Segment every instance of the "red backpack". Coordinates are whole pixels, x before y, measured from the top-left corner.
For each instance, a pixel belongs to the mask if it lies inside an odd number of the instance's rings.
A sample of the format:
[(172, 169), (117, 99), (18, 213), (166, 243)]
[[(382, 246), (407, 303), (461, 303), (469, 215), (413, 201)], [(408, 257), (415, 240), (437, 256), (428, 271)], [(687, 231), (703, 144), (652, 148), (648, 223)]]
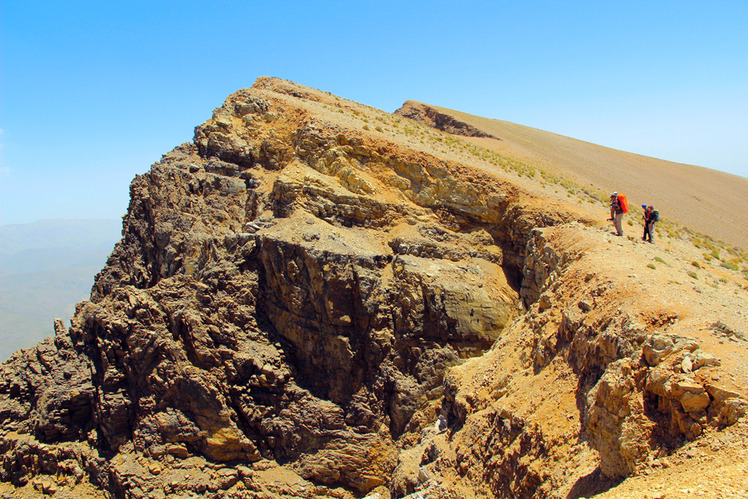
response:
[(622, 210), (624, 214), (628, 212), (628, 202), (625, 194), (618, 194), (618, 200)]

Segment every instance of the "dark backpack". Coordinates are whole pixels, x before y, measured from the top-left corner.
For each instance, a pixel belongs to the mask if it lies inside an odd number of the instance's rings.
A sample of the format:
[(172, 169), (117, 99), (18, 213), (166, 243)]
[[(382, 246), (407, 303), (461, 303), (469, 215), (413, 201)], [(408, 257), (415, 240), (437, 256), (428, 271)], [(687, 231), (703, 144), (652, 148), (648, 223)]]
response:
[(660, 219), (658, 210), (657, 212), (655, 209), (652, 213), (651, 218), (652, 221), (655, 222), (659, 222)]

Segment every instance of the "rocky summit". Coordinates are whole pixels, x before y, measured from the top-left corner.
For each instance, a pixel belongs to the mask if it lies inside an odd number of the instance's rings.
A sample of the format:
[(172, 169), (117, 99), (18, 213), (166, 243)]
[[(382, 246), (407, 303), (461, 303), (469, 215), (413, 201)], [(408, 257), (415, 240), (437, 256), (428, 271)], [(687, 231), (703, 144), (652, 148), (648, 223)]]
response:
[(631, 237), (616, 237), (606, 225), (607, 207), (602, 201), (547, 182), (518, 163), (469, 142), (468, 137), (502, 141), (429, 106), (410, 103), (394, 115), (280, 79), (259, 78), (252, 87), (232, 94), (195, 133), (193, 142), (178, 146), (131, 183), (131, 198), (119, 242), (96, 279), (89, 301), (78, 304), (69, 329), (56, 321), (53, 337), (13, 355), (0, 369), (0, 492), (7, 497), (98, 497), (335, 498), (620, 497), (739, 496), (747, 492), (748, 324), (741, 276), (725, 267), (696, 264), (677, 240), (649, 246)]

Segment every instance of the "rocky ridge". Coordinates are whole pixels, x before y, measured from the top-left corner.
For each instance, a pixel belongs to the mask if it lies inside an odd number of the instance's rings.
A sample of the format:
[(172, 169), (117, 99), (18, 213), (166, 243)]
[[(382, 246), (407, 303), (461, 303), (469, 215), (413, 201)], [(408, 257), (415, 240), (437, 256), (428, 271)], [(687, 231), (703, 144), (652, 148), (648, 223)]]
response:
[(473, 137), (500, 139), (469, 124), (454, 118), (448, 114), (440, 112), (435, 108), (422, 103), (411, 101), (406, 101), (402, 107), (396, 110), (394, 114), (420, 122), (426, 123), (430, 127), (452, 134)]
[[(107, 494), (115, 498), (200, 494), (217, 497), (402, 497), (413, 493), (439, 497), (577, 497), (652, 470), (689, 442), (697, 443), (715, 433), (740, 435), (747, 400), (745, 317), (710, 290), (695, 290), (687, 276), (676, 283), (641, 264), (657, 250), (612, 237), (596, 226), (588, 207), (569, 204), (474, 158), (457, 158), (441, 147), (443, 134), (365, 106), (286, 81), (261, 77), (252, 88), (233, 93), (195, 133), (194, 141), (174, 149), (133, 182), (122, 237), (97, 279), (89, 302), (80, 303), (68, 331), (58, 322), (55, 337), (18, 353), (0, 367), (1, 480), (17, 494)], [(746, 440), (724, 438), (726, 453), (745, 451)], [(745, 290), (735, 289), (736, 300), (745, 300)]]

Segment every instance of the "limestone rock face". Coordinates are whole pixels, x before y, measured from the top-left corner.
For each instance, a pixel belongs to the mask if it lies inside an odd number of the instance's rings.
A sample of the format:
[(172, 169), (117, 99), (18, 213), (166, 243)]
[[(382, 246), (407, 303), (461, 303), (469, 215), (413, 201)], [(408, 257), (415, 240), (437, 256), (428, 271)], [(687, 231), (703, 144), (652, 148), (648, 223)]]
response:
[[(45, 443), (86, 440), (96, 452), (127, 456), (133, 453), (168, 463), (195, 457), (217, 463), (256, 463), (266, 459), (295, 463), (301, 476), (314, 482), (364, 492), (387, 482), (396, 462), (396, 442), (414, 423), (414, 415), (433, 405), (448, 366), (489, 348), (515, 313), (518, 295), (502, 265), (504, 249), (495, 243), (496, 226), (518, 193), (486, 177), (470, 184), (462, 181), (456, 164), (335, 127), (308, 107), (316, 100), (288, 96), (291, 83), (260, 79), (253, 89), (236, 92), (195, 133), (194, 143), (179, 146), (132, 183), (130, 206), (123, 225), (123, 236), (97, 279), (89, 302), (80, 304), (69, 331), (59, 330), (56, 338), (20, 354), (3, 367), (2, 412), (5, 430), (28, 434)], [(127, 492), (124, 468), (114, 465), (103, 473)], [(24, 475), (16, 470), (5, 477), (21, 484)], [(160, 484), (138, 483), (144, 494)]]
[[(17, 354), (0, 367), (0, 449), (4, 455), (0, 478), (20, 489), (53, 490), (45, 477), (55, 477), (56, 488), (105, 490), (115, 498), (200, 494), (218, 497), (325, 497), (400, 496), (421, 490), (438, 498), (463, 489), (485, 496), (550, 496), (554, 490), (570, 490), (590, 464), (612, 479), (632, 475), (664, 448), (740, 421), (745, 413), (745, 391), (713, 376), (724, 361), (671, 324), (670, 315), (621, 299), (619, 274), (603, 272), (601, 235), (574, 206), (540, 198), (486, 163), (461, 160), (443, 152), (441, 131), (432, 145), (417, 141), (388, 114), (285, 81), (261, 77), (252, 88), (233, 93), (195, 133), (194, 141), (177, 147), (133, 181), (121, 238), (95, 282), (90, 301), (79, 304), (68, 331), (58, 322), (54, 337)], [(389, 135), (367, 126), (374, 120), (390, 126)]]
[(3, 393), (7, 398), (0, 415), (6, 422), (6, 429), (23, 433), (35, 433), (44, 441), (67, 440), (85, 438), (87, 432), (91, 429), (92, 407), (95, 391), (91, 378), (90, 366), (85, 359), (77, 356), (61, 321), (56, 321), (55, 326), (56, 337), (46, 339), (33, 349), (18, 352), (7, 362), (0, 367), (0, 376), (3, 381)]

